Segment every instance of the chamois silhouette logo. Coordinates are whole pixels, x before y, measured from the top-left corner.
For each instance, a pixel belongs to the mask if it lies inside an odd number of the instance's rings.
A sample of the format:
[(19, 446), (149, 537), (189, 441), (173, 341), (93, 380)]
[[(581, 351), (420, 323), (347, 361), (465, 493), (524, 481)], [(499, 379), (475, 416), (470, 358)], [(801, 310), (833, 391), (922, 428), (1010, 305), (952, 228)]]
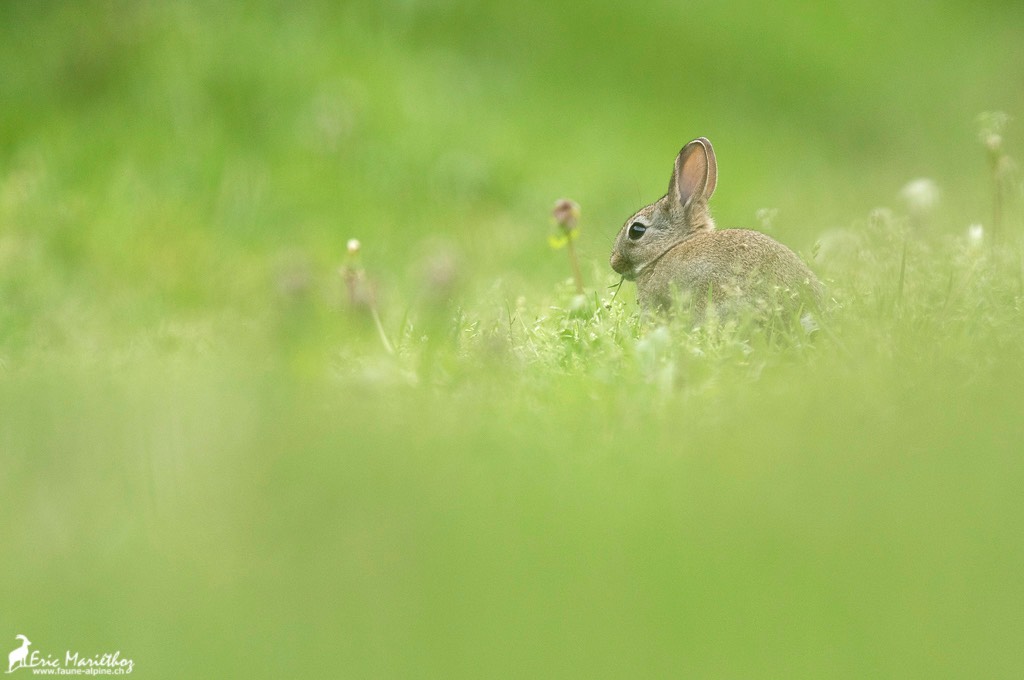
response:
[(21, 645), (9, 653), (9, 670), (5, 673), (11, 673), (15, 670), (24, 666), (28, 653), (28, 647), (32, 644), (26, 636), (19, 634), (15, 638), (21, 641)]

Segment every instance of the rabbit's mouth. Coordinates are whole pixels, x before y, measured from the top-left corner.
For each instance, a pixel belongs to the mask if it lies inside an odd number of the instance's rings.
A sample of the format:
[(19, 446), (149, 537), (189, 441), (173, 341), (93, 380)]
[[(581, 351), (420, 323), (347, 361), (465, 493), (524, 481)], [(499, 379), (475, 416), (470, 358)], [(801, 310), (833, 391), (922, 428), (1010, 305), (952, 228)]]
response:
[(627, 260), (618, 252), (614, 252), (610, 259), (610, 265), (615, 272), (621, 275), (627, 280), (631, 281), (635, 280), (643, 267), (635, 265)]

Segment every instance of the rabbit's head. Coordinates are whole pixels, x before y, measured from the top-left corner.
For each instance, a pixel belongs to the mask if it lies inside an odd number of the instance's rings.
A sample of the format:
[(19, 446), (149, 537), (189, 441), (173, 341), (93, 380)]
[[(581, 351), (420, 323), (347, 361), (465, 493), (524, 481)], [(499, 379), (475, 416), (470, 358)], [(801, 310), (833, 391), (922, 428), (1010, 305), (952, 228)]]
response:
[(611, 267), (628, 280), (635, 280), (644, 269), (652, 265), (670, 249), (695, 233), (714, 229), (714, 223), (709, 214), (707, 203), (715, 190), (717, 178), (717, 166), (711, 142), (702, 137), (688, 143), (678, 154), (667, 194), (659, 200), (641, 209), (626, 221), (617, 237), (610, 261)]

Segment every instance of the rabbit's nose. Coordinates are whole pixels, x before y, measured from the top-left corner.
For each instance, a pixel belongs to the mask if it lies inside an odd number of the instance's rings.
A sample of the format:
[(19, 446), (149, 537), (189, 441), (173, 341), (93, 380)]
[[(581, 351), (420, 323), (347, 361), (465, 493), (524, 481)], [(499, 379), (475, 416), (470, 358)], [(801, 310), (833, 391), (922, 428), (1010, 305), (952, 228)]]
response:
[(610, 265), (615, 272), (623, 276), (628, 280), (633, 280), (633, 269), (625, 259), (620, 252), (616, 251), (612, 253), (610, 260)]

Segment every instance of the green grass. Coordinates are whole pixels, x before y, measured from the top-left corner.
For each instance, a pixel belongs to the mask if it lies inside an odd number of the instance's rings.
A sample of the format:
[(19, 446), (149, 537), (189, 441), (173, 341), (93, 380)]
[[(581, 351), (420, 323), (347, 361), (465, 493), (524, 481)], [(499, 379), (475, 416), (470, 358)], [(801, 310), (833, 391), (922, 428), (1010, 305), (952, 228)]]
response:
[[(1003, 225), (992, 224), (993, 182), (976, 120), (984, 110), (1010, 113), (1001, 152), (1020, 159), (1024, 14), (1012, 3), (861, 3), (846, 9), (795, 2), (759, 3), (326, 3), (7, 3), (0, 6), (0, 603), (0, 645), (25, 633), (42, 653), (122, 651), (141, 677), (1020, 677), (1023, 552), (1024, 220), (1019, 173), (1002, 171)], [(699, 134), (714, 141), (721, 172), (712, 209), (720, 226), (760, 227), (759, 209), (776, 209), (769, 233), (801, 253), (828, 287), (831, 306), (819, 332), (775, 341), (728, 326), (692, 332), (681, 323), (641, 321), (629, 282), (615, 296), (607, 258), (621, 221), (663, 192), (677, 150)], [(548, 247), (551, 205), (566, 195), (583, 206), (578, 248), (587, 295), (576, 297), (565, 252)], [(353, 302), (341, 274), (349, 238), (361, 240), (362, 294), (370, 290), (392, 353), (387, 351), (362, 297)], [(942, 193), (936, 210), (914, 215), (898, 192), (915, 177), (931, 177)], [(984, 226), (980, 244), (967, 237), (969, 224)]]

